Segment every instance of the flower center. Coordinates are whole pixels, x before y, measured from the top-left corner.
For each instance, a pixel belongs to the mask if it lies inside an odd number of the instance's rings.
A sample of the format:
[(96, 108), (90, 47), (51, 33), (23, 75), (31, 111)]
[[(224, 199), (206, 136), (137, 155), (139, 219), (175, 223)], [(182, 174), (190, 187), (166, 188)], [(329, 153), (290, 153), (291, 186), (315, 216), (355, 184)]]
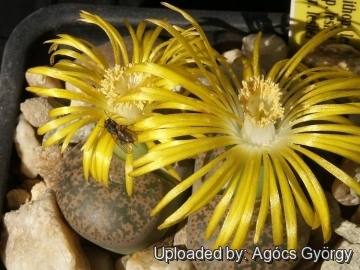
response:
[(265, 80), (263, 76), (259, 77), (254, 77), (242, 82), (243, 86), (239, 95), (240, 104), (244, 112), (244, 124), (242, 131), (245, 140), (255, 144), (265, 144), (273, 140), (276, 134), (274, 125), (277, 120), (283, 116), (284, 110), (280, 101), (282, 93), (280, 87), (269, 79)]
[(146, 103), (142, 101), (126, 102), (120, 102), (119, 98), (128, 93), (131, 93), (136, 91), (140, 91), (141, 86), (144, 85), (144, 81), (149, 78), (149, 75), (134, 72), (128, 73), (125, 72), (127, 67), (116, 65), (114, 68), (106, 70), (103, 80), (101, 82), (101, 87), (99, 90), (106, 96), (107, 102), (112, 111), (117, 113), (120, 115), (129, 119), (137, 118), (141, 113)]

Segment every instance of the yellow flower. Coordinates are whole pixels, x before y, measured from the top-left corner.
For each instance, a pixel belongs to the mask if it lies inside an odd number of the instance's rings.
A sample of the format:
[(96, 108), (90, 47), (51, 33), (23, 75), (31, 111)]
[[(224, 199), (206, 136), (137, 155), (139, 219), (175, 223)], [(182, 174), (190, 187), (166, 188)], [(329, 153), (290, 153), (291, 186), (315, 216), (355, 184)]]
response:
[[(173, 188), (154, 209), (152, 214), (156, 214), (172, 200), (190, 187), (198, 180), (216, 167), (216, 171), (211, 174), (180, 208), (167, 218), (159, 228), (172, 226), (202, 208), (217, 194), (222, 194), (222, 198), (214, 210), (206, 232), (206, 238), (210, 238), (221, 219), (226, 215), (214, 247), (231, 243), (231, 248), (238, 249), (243, 245), (247, 237), (253, 214), (256, 197), (262, 197), (255, 230), (254, 243), (259, 240), (269, 209), (271, 216), (274, 245), (283, 243), (283, 230), (286, 230), (288, 249), (297, 249), (297, 223), (296, 212), (298, 208), (307, 224), (314, 228), (322, 226), (324, 240), (328, 241), (331, 235), (330, 214), (324, 192), (315, 175), (302, 158), (308, 157), (360, 194), (360, 184), (336, 166), (317, 154), (312, 150), (321, 149), (360, 162), (360, 127), (354, 125), (345, 115), (360, 114), (360, 77), (353, 73), (339, 68), (322, 67), (309, 69), (300, 63), (303, 57), (322, 42), (345, 29), (328, 28), (322, 31), (298, 51), (291, 59), (283, 60), (275, 64), (268, 74), (262, 76), (259, 61), (260, 33), (256, 41), (253, 55), (248, 59), (241, 59), (243, 66), (242, 82), (238, 79), (229, 65), (211, 47), (198, 23), (188, 14), (177, 8), (166, 5), (182, 14), (193, 26), (191, 35), (203, 39), (202, 45), (186, 47), (201, 74), (166, 66), (162, 67), (164, 79), (169, 79), (188, 90), (184, 94), (171, 92), (155, 86), (143, 87), (139, 93), (125, 96), (122, 101), (150, 100), (156, 101), (159, 108), (177, 109), (183, 112), (164, 115), (155, 115), (136, 122), (133, 127), (138, 130), (138, 142), (159, 140), (158, 144), (151, 146), (146, 154), (134, 160), (131, 175), (135, 177), (171, 164), (182, 159), (195, 157), (199, 154), (221, 148), (227, 149)], [(178, 40), (185, 42), (182, 30), (174, 27), (164, 21), (149, 20), (165, 29)], [(143, 71), (154, 75), (151, 65), (140, 65), (132, 68), (132, 72)], [(202, 48), (202, 59), (198, 59), (197, 48)], [(339, 104), (339, 99), (348, 101)]]
[[(113, 52), (113, 60), (108, 60), (104, 54), (91, 42), (62, 33), (58, 38), (46, 42), (51, 43), (50, 52), (54, 50), (50, 59), (52, 66), (45, 66), (30, 68), (27, 72), (55, 78), (75, 86), (79, 90), (75, 91), (69, 90), (30, 86), (26, 90), (45, 96), (83, 102), (77, 106), (65, 106), (54, 109), (50, 112), (50, 117), (55, 118), (37, 130), (40, 135), (55, 130), (43, 145), (46, 147), (56, 143), (62, 143), (62, 151), (68, 146), (73, 136), (78, 129), (90, 123), (97, 122), (83, 146), (83, 159), (84, 175), (87, 180), (90, 174), (97, 180), (107, 185), (109, 168), (114, 149), (116, 154), (126, 161), (126, 183), (128, 194), (132, 194), (132, 178), (128, 173), (133, 169), (131, 164), (134, 155), (140, 155), (148, 149), (143, 144), (136, 144), (137, 137), (132, 125), (140, 119), (152, 114), (153, 109), (151, 102), (137, 101), (123, 102), (119, 99), (129, 93), (138, 93), (142, 87), (154, 85), (161, 86), (168, 91), (174, 88), (174, 84), (163, 81), (161, 85), (158, 84), (156, 75), (140, 72), (128, 72), (139, 64), (155, 63), (159, 65), (173, 65), (179, 67), (186, 65), (191, 61), (186, 53), (176, 40), (172, 39), (160, 42), (159, 37), (162, 28), (158, 27), (152, 30), (146, 30), (147, 22), (141, 21), (135, 30), (125, 18), (124, 20), (131, 45), (126, 45), (126, 41), (113, 26), (98, 16), (83, 11), (80, 13), (81, 21), (98, 26), (106, 33), (110, 41)], [(59, 61), (55, 64), (55, 58), (60, 56), (74, 61)], [(118, 149), (117, 145), (125, 148), (125, 152)], [(156, 66), (153, 72), (157, 72)]]

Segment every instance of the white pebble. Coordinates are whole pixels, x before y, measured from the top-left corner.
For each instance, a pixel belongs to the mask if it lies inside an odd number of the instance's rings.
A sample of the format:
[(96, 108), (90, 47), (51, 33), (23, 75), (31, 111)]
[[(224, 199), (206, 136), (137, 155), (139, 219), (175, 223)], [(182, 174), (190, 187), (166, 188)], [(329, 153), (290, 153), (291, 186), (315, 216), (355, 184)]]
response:
[(51, 77), (47, 77), (40, 74), (36, 74), (30, 73), (28, 71), (25, 73), (25, 77), (27, 82), (30, 86), (34, 86), (52, 88), (63, 88), (62, 83), (57, 79)]
[(236, 58), (241, 57), (242, 55), (242, 51), (238, 49), (232, 49), (234, 50), (227, 51), (223, 53), (223, 55), (226, 59), (226, 62), (230, 64), (232, 64)]
[(36, 154), (35, 150), (40, 144), (36, 137), (34, 129), (24, 117), (21, 113), (15, 132), (14, 139), (15, 146), (18, 154), (21, 160), (21, 172), (26, 176), (30, 178), (34, 178), (38, 175), (38, 171), (35, 166), (36, 162)]
[(49, 112), (54, 108), (59, 107), (62, 105), (61, 104), (53, 100), (53, 99), (41, 97), (37, 97), (33, 98), (30, 98), (24, 101), (24, 102), (20, 104), (20, 109), (22, 113), (23, 113), (26, 120), (34, 127), (39, 127), (49, 122)]
[(60, 269), (73, 270), (90, 270), (88, 262), (81, 249), (76, 236), (72, 230), (63, 222), (61, 213), (57, 206), (54, 192), (47, 188), (42, 195), (36, 200), (22, 205), (19, 210), (6, 213), (4, 219), (4, 227), (2, 233), (2, 243), (6, 243), (1, 250), (1, 256), (7, 270), (30, 270), (37, 269), (56, 270)]
[[(194, 270), (195, 268), (190, 260), (172, 260), (167, 263), (163, 261), (156, 259), (153, 253), (153, 249), (148, 249), (143, 251), (137, 252), (128, 257), (128, 256), (123, 257), (118, 260), (119, 261), (122, 260), (122, 264), (126, 270), (183, 270)], [(118, 265), (122, 265), (118, 262), (116, 264), (116, 270), (123, 269)]]
[(32, 200), (37, 200), (44, 194), (47, 189), (45, 182), (41, 181), (33, 186), (31, 190), (31, 196)]
[[(359, 205), (360, 203), (360, 196), (352, 189), (344, 183), (338, 179), (335, 179), (332, 185), (332, 193), (335, 199), (341, 204), (350, 206), (351, 205)], [(341, 169), (346, 173), (352, 177), (359, 183), (360, 183), (360, 164), (354, 161), (347, 159), (342, 163), (342, 164), (340, 168)]]
[[(273, 65), (280, 60), (287, 58), (289, 49), (283, 39), (273, 34), (262, 34), (260, 45), (260, 60), (261, 66), (267, 73)], [(257, 34), (252, 34), (243, 38), (242, 53), (248, 58), (252, 52), (254, 48), (254, 44), (257, 36)]]

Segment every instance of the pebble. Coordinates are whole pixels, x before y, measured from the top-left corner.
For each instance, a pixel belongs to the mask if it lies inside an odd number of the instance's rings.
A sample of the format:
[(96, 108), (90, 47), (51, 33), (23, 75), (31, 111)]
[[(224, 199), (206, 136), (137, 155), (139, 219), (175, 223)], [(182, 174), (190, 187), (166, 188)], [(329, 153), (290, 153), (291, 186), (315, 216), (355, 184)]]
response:
[[(287, 45), (282, 38), (277, 36), (273, 34), (263, 33), (261, 37), (260, 48), (260, 63), (262, 67), (267, 73), (275, 63), (279, 61), (287, 58), (289, 53), (289, 49)], [(255, 40), (256, 40), (257, 34), (251, 34), (243, 38), (242, 48), (242, 52), (244, 56), (249, 57), (252, 52), (253, 52)]]
[(335, 67), (337, 66), (343, 68), (343, 69), (352, 71), (359, 75), (360, 75), (360, 52), (355, 49), (351, 46), (346, 44), (326, 44), (319, 47), (315, 49), (304, 58), (302, 62), (309, 67), (323, 67), (321, 66)]
[(26, 178), (22, 180), (19, 186), (19, 187), (24, 189), (28, 191), (29, 192), (31, 192), (33, 187), (40, 182), (42, 182), (42, 180), (35, 178)]
[(46, 185), (43, 181), (39, 182), (40, 183), (35, 184), (31, 190), (31, 199), (34, 201), (41, 197), (43, 194), (48, 189)]
[[(124, 162), (114, 157), (111, 162), (109, 176), (114, 181), (109, 181), (109, 186), (105, 187), (102, 183), (98, 183), (90, 176), (89, 182), (85, 180), (83, 174), (81, 145), (77, 145), (70, 151), (65, 154), (63, 163), (60, 169), (57, 189), (57, 197), (58, 203), (67, 221), (80, 235), (103, 248), (122, 254), (129, 254), (148, 247), (164, 236), (167, 230), (158, 230), (157, 228), (169, 214), (175, 210), (171, 207), (178, 207), (179, 201), (175, 200), (160, 214), (153, 217), (150, 216), (150, 212), (163, 196), (173, 187), (166, 181), (154, 174), (147, 174), (135, 179), (133, 195), (129, 197), (126, 192), (124, 180)], [(184, 200), (180, 195), (179, 200)]]
[(62, 157), (61, 148), (59, 145), (53, 145), (44, 149), (41, 145), (35, 149), (36, 153), (36, 162), (35, 167), (37, 168), (39, 175), (43, 178), (45, 182), (48, 187), (55, 190), (57, 184), (56, 184), (58, 177), (58, 172), (62, 161)]
[(50, 119), (48, 115), (49, 115), (50, 110), (51, 110), (58, 107), (62, 105), (50, 98), (38, 97), (33, 97), (35, 98), (30, 98), (25, 100), (24, 102), (20, 104), (20, 109), (23, 114), (25, 118), (32, 126), (37, 128), (47, 123)]
[(22, 173), (26, 176), (30, 178), (34, 178), (38, 175), (38, 171), (36, 168), (36, 149), (40, 144), (36, 136), (35, 132), (33, 128), (21, 113), (18, 119), (18, 123), (16, 127), (14, 137), (14, 141), (17, 153), (21, 160), (21, 164), (20, 169)]
[(63, 86), (60, 80), (38, 74), (34, 74), (27, 72), (25, 74), (25, 78), (27, 82), (30, 86), (36, 86), (50, 88), (63, 88)]
[(68, 225), (64, 223), (61, 213), (57, 207), (55, 193), (49, 189), (43, 189), (43, 193), (33, 200), (21, 206), (19, 210), (6, 213), (4, 217), (4, 226), (2, 230), (1, 249), (1, 258), (7, 270), (32, 270), (37, 269), (56, 270), (60, 269), (73, 270), (90, 270), (87, 260), (79, 246), (77, 237)]
[(6, 204), (8, 209), (11, 210), (16, 210), (20, 208), (20, 206), (30, 201), (31, 196), (29, 192), (27, 190), (23, 189), (12, 189), (14, 190), (10, 190), (6, 195)]
[[(172, 260), (167, 263), (164, 261), (157, 259), (154, 255), (154, 249), (148, 249), (148, 250), (137, 252), (131, 255), (126, 256), (120, 259), (117, 263), (117, 270), (123, 269), (130, 270), (190, 270), (195, 270), (194, 266), (191, 261), (186, 259), (182, 260)], [(162, 258), (163, 254), (162, 253), (162, 249), (159, 249), (157, 254), (158, 258)], [(167, 247), (166, 250), (174, 250), (174, 247)]]
[(345, 249), (349, 252), (351, 250), (354, 252), (349, 263), (340, 263), (335, 260), (324, 260), (322, 264), (320, 269), (323, 270), (357, 270), (359, 269), (360, 261), (360, 255), (359, 257), (360, 251), (360, 244), (349, 244), (345, 242), (344, 246), (340, 244), (335, 250), (341, 250)]
[(360, 243), (360, 229), (358, 225), (347, 220), (345, 220), (339, 217), (332, 217), (332, 218), (331, 222), (335, 232), (336, 233), (340, 236), (341, 236), (346, 240), (351, 243)]
[[(340, 203), (344, 205), (350, 206), (353, 205), (359, 205), (360, 203), (360, 196), (353, 190), (341, 181), (339, 179), (335, 179), (332, 186), (332, 193), (335, 199)], [(360, 164), (351, 160), (347, 159), (342, 163), (342, 164), (340, 168), (345, 172), (352, 177), (358, 182), (360, 182)]]
[(228, 64), (232, 64), (236, 58), (241, 57), (243, 54), (241, 50), (237, 49), (235, 49), (227, 51), (222, 54), (226, 59), (226, 61)]

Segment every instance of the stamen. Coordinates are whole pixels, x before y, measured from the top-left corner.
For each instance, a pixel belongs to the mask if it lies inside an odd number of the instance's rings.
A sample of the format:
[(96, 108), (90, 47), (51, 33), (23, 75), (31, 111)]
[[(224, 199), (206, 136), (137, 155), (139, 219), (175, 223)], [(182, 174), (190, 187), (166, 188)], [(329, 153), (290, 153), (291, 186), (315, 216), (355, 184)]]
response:
[(282, 94), (278, 85), (273, 82), (269, 79), (265, 80), (263, 76), (259, 77), (254, 77), (242, 82), (243, 86), (239, 95), (240, 104), (244, 112), (244, 125), (242, 129), (242, 135), (244, 136), (244, 140), (250, 143), (263, 145), (272, 141), (276, 135), (275, 127), (274, 125), (277, 120), (282, 117), (284, 113), (284, 109), (281, 104), (280, 100)]
[(130, 118), (136, 117), (143, 109), (146, 103), (142, 101), (127, 102), (123, 103), (119, 103), (119, 98), (127, 93), (131, 93), (136, 91), (140, 91), (140, 85), (142, 85), (145, 80), (149, 78), (149, 75), (134, 72), (128, 73), (125, 72), (128, 67), (116, 65), (114, 68), (106, 70), (106, 73), (103, 80), (101, 82), (101, 86), (102, 86), (99, 90), (106, 96), (108, 104), (115, 111), (119, 114), (125, 117)]
[(281, 96), (282, 94), (278, 85), (271, 81), (271, 79), (264, 80), (263, 76), (259, 77), (251, 78), (248, 81), (242, 81), (243, 87), (239, 96), (240, 103), (246, 117), (252, 121), (254, 125), (265, 126), (271, 123), (275, 123), (277, 119), (281, 118), (283, 116), (284, 110), (280, 102)]

